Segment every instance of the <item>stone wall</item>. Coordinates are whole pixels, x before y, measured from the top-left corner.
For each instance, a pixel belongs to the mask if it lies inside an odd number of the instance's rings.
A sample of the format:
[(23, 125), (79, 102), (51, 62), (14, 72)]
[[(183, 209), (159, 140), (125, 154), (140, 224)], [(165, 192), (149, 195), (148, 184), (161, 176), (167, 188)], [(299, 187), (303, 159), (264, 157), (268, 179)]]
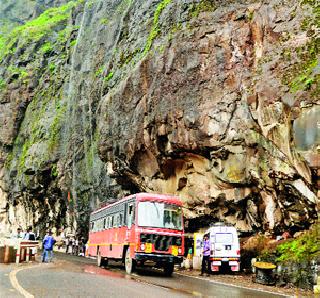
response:
[(320, 262), (315, 259), (308, 262), (298, 262), (300, 263), (295, 262), (285, 263), (277, 267), (277, 286), (285, 286), (292, 285), (304, 289), (313, 290), (315, 284), (317, 284), (317, 280), (320, 272), (319, 268)]

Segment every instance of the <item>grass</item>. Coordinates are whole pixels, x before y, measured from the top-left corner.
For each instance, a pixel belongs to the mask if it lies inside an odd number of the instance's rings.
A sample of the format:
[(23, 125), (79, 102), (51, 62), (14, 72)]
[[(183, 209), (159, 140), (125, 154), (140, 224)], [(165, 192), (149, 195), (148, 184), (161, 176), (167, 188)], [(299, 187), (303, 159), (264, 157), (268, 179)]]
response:
[(6, 85), (6, 81), (1, 77), (0, 78), (0, 91), (4, 89), (5, 89)]
[(28, 77), (28, 72), (24, 69), (26, 68), (20, 68), (10, 65), (8, 68), (8, 72), (12, 75), (16, 74), (21, 79), (26, 79), (24, 78)]
[(51, 43), (49, 42), (47, 42), (41, 46), (40, 51), (44, 54), (49, 53), (53, 51), (53, 47)]
[(50, 136), (48, 144), (49, 144), (49, 150), (52, 151), (56, 146), (58, 142), (60, 133), (61, 125), (62, 120), (65, 115), (67, 108), (67, 106), (60, 106), (59, 102), (56, 107), (56, 114), (51, 126), (50, 131)]
[(173, 0), (165, 0), (161, 1), (156, 8), (154, 15), (152, 28), (147, 39), (147, 40), (146, 44), (144, 48), (143, 55), (144, 56), (149, 52), (152, 46), (153, 42), (157, 36), (161, 33), (161, 30), (159, 26), (159, 19), (162, 12), (172, 1)]
[(201, 12), (206, 11), (213, 11), (216, 9), (216, 5), (214, 4), (212, 0), (201, 0), (199, 3), (195, 4), (194, 4), (189, 13), (189, 17), (192, 18), (197, 18)]
[(111, 80), (114, 75), (114, 73), (113, 72), (109, 72), (108, 74), (104, 79), (104, 81), (109, 82), (107, 81)]
[(56, 178), (57, 177), (59, 173), (57, 168), (57, 164), (53, 164), (53, 165), (51, 169), (51, 177)]
[[(6, 35), (0, 37), (0, 61), (8, 54), (10, 54), (10, 51), (15, 48), (29, 43), (38, 41), (45, 37), (46, 35), (51, 34), (53, 29), (59, 25), (65, 23), (69, 18), (72, 10), (77, 4), (82, 3), (82, 1), (72, 1), (62, 6), (48, 9), (37, 18), (28, 22), (21, 26), (15, 28), (10, 32)], [(48, 43), (45, 43), (41, 49), (41, 51), (47, 51), (51, 48)]]
[(51, 62), (48, 66), (50, 72), (53, 73), (55, 71), (56, 67), (56, 65), (55, 64)]
[(102, 66), (100, 67), (99, 67), (95, 73), (95, 76), (98, 77), (103, 73), (104, 69), (104, 67)]
[(315, 0), (304, 0), (300, 2), (301, 7), (306, 5), (310, 6), (312, 10), (312, 14), (302, 21), (300, 29), (306, 32), (310, 39), (306, 45), (293, 49), (284, 49), (283, 56), (285, 60), (289, 61), (296, 55), (300, 61), (289, 67), (284, 77), (283, 82), (289, 85), (291, 93), (295, 93), (299, 91), (303, 91), (310, 90), (311, 97), (318, 98), (320, 93), (320, 76), (319, 72), (320, 62), (319, 54), (320, 50), (320, 39), (314, 32), (314, 27), (319, 29), (320, 25), (319, 18), (320, 20), (320, 2)]

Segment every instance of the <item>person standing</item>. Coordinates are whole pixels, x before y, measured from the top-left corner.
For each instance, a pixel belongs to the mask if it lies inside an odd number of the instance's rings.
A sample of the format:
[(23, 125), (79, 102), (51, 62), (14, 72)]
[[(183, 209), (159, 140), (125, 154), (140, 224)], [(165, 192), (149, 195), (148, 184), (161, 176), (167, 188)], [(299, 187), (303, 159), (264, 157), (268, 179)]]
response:
[(74, 255), (75, 251), (75, 239), (73, 236), (71, 239), (71, 254)]
[(75, 239), (74, 251), (74, 255), (78, 256), (76, 255), (78, 255), (79, 247), (79, 241), (77, 237)]
[[(36, 236), (35, 235), (32, 231), (32, 227), (30, 226), (27, 230), (26, 234), (25, 234), (23, 239), (26, 240), (30, 241), (34, 241), (36, 240)], [(30, 251), (30, 254), (31, 258), (35, 258), (33, 257), (35, 256), (37, 252), (37, 248), (36, 247), (32, 247)]]
[(35, 235), (32, 231), (32, 227), (29, 227), (27, 230), (26, 234), (25, 234), (23, 239), (26, 240), (28, 240), (35, 241), (36, 239)]
[(69, 252), (70, 238), (68, 237), (67, 236), (65, 240), (66, 250), (66, 254), (70, 253)]
[(55, 239), (53, 238), (51, 230), (49, 230), (43, 240), (43, 249), (42, 262), (47, 262), (52, 261), (53, 255), (53, 246), (55, 242)]
[(82, 239), (83, 252), (83, 256), (86, 257), (87, 249), (87, 243), (85, 239), (83, 237)]
[(206, 271), (207, 274), (205, 275), (209, 276), (210, 268), (210, 244), (208, 235), (204, 235), (202, 247), (202, 253), (203, 257), (202, 259), (201, 274), (199, 275), (203, 276)]
[(78, 254), (79, 256), (83, 256), (83, 247), (82, 240), (83, 242), (83, 238), (82, 236), (79, 240), (79, 241), (78, 245), (79, 243)]
[(24, 232), (23, 234), (22, 229), (23, 228), (19, 227), (17, 229), (17, 234), (12, 235), (11, 238), (18, 239), (23, 239), (24, 237)]

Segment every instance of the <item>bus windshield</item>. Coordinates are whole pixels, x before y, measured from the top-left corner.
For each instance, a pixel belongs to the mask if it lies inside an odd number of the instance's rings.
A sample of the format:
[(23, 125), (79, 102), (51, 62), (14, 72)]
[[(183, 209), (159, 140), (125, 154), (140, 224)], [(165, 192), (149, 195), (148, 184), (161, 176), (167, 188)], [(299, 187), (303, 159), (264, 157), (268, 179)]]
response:
[(168, 228), (173, 229), (177, 229), (182, 230), (182, 212), (181, 207), (176, 205), (157, 202), (151, 202), (140, 202), (138, 206), (138, 226), (145, 227)]

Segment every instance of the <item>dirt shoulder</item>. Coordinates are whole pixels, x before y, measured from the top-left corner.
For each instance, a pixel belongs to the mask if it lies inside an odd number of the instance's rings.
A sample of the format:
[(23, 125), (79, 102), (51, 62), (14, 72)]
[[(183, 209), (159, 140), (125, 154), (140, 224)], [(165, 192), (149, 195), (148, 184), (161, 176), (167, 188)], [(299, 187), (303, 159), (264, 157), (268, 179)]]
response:
[(271, 292), (290, 296), (303, 297), (313, 297), (314, 294), (310, 291), (305, 290), (289, 286), (284, 287), (268, 286), (255, 283), (252, 280), (254, 274), (246, 274), (242, 273), (230, 274), (212, 274), (208, 277), (199, 276), (200, 271), (194, 270), (189, 270), (184, 269), (176, 271), (176, 273), (212, 281), (213, 282), (222, 283), (227, 285), (231, 285), (240, 287), (244, 287), (250, 289), (254, 289), (262, 291)]

